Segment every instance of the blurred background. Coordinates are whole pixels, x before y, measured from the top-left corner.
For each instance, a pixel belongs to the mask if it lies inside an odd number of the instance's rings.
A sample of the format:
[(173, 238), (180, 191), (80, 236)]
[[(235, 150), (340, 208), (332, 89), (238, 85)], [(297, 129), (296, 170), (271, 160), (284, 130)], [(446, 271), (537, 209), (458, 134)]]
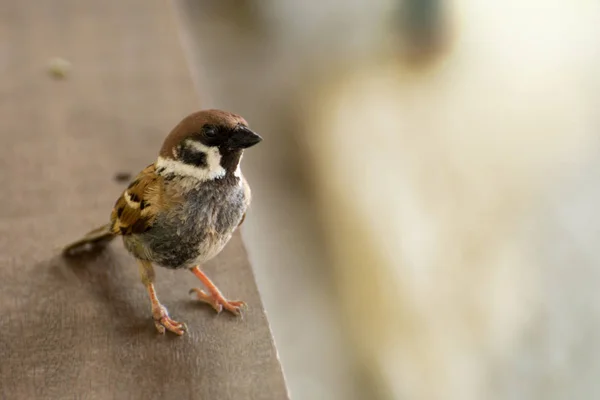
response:
[[(144, 165), (173, 122), (199, 106), (223, 108), (242, 115), (265, 140), (243, 158), (244, 169), (255, 197), (242, 231), (292, 400), (361, 400), (600, 399), (600, 187), (600, 3), (590, 0), (447, 0), (204, 0), (81, 2), (81, 0), (4, 2), (0, 10), (1, 132), (5, 157), (0, 157), (1, 264), (4, 301), (1, 314), (0, 367), (0, 393), (44, 393), (61, 398), (64, 390), (88, 390), (97, 399), (123, 389), (114, 383), (133, 369), (133, 387), (155, 395), (190, 396), (195, 384), (230, 397), (247, 384), (216, 386), (214, 378), (244, 377), (265, 398), (262, 388), (277, 388), (278, 372), (265, 331), (243, 331), (244, 326), (264, 327), (259, 307), (237, 326), (222, 318), (200, 327), (182, 341), (158, 341), (147, 328), (146, 302), (134, 268), (88, 268), (75, 271), (116, 283), (116, 290), (102, 293), (103, 302), (85, 292), (96, 282), (77, 281), (70, 287), (50, 267), (49, 247), (59, 247), (98, 222), (125, 183), (113, 183), (114, 170), (133, 171)], [(255, 293), (247, 275), (229, 278), (244, 268), (245, 257), (238, 243), (210, 268), (235, 264), (220, 276), (230, 287)], [(244, 369), (218, 332), (242, 335), (258, 349), (238, 356), (260, 358), (261, 371)], [(191, 306), (174, 291), (160, 292), (176, 315)], [(62, 85), (43, 74), (46, 60), (59, 55), (48, 66), (55, 79), (67, 73)], [(113, 314), (120, 319), (95, 337), (102, 316), (112, 323)], [(175, 23), (186, 60), (172, 43)], [(180, 69), (186, 61), (194, 82), (194, 92)], [(162, 361), (167, 352), (186, 374)], [(157, 271), (165, 283), (177, 282), (168, 271)], [(155, 382), (164, 392), (151, 392)]]
[(256, 198), (243, 232), (293, 399), (591, 399), (600, 397), (600, 305), (599, 191), (600, 155), (598, 146), (600, 70), (600, 4), (592, 1), (362, 0), (299, 1), (287, 0), (175, 0), (174, 5), (184, 47), (203, 107), (220, 107), (240, 113), (266, 138), (263, 145), (243, 161)]

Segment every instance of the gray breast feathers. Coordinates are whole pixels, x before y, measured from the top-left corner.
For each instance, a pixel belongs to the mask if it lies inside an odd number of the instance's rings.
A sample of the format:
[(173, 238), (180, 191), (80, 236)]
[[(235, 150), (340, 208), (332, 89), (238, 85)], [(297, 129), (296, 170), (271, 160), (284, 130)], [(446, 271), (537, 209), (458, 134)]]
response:
[(168, 268), (181, 268), (188, 267), (205, 262), (218, 254), (230, 239), (232, 234), (241, 221), (249, 203), (249, 193), (245, 186), (238, 183), (237, 178), (235, 183), (229, 183), (223, 180), (205, 182), (183, 194), (181, 203), (159, 214), (152, 228), (142, 234), (126, 239), (126, 246), (138, 257)]

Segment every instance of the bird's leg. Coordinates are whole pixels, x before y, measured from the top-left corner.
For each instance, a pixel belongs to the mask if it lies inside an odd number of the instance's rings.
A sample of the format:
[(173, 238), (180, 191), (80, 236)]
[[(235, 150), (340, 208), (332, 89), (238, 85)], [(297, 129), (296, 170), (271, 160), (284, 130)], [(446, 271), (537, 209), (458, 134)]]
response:
[(190, 269), (193, 274), (197, 277), (207, 289), (208, 293), (203, 290), (196, 288), (190, 289), (190, 294), (195, 293), (198, 300), (210, 304), (219, 314), (223, 308), (237, 315), (241, 315), (241, 308), (247, 305), (242, 301), (230, 301), (225, 298), (213, 282), (209, 279), (207, 275), (202, 272), (198, 266), (197, 266)]
[(177, 322), (169, 317), (167, 309), (159, 302), (154, 286), (155, 273), (152, 264), (147, 261), (143, 261), (139, 260), (138, 262), (141, 280), (148, 292), (152, 307), (152, 313), (155, 325), (160, 334), (164, 334), (166, 329), (178, 335), (183, 335), (186, 329), (185, 324)]

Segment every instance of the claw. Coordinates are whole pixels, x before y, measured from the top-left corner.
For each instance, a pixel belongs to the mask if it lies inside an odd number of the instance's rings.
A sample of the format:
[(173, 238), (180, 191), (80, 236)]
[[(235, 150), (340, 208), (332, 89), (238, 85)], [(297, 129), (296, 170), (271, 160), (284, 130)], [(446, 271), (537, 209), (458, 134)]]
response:
[(241, 312), (242, 308), (247, 308), (246, 303), (242, 301), (229, 301), (219, 294), (215, 293), (210, 294), (201, 289), (197, 288), (194, 288), (189, 291), (189, 295), (195, 293), (197, 300), (210, 304), (219, 315), (222, 311), (224, 309), (234, 314), (234, 315), (241, 316)]
[(190, 294), (195, 293), (198, 300), (210, 304), (215, 310), (219, 314), (224, 308), (237, 316), (241, 316), (241, 309), (247, 306), (243, 301), (230, 301), (225, 298), (213, 282), (201, 270), (198, 265), (194, 267), (190, 271), (199, 278), (199, 279), (207, 289), (208, 293), (203, 290), (196, 288), (190, 290)]
[(165, 307), (161, 305), (157, 308), (153, 310), (153, 316), (156, 328), (160, 334), (164, 334), (167, 330), (181, 336), (184, 334), (188, 327), (183, 323), (178, 322), (170, 318), (167, 311)]

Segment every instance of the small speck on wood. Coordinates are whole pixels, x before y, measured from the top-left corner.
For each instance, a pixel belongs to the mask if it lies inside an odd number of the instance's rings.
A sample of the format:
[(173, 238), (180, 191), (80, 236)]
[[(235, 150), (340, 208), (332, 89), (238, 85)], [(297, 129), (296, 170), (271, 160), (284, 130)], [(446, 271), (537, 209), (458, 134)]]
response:
[(114, 177), (115, 181), (119, 183), (125, 183), (130, 181), (131, 179), (131, 173), (127, 172), (117, 172)]
[(56, 79), (63, 79), (67, 76), (71, 69), (71, 64), (69, 61), (59, 57), (56, 57), (48, 61), (48, 71), (51, 76)]

